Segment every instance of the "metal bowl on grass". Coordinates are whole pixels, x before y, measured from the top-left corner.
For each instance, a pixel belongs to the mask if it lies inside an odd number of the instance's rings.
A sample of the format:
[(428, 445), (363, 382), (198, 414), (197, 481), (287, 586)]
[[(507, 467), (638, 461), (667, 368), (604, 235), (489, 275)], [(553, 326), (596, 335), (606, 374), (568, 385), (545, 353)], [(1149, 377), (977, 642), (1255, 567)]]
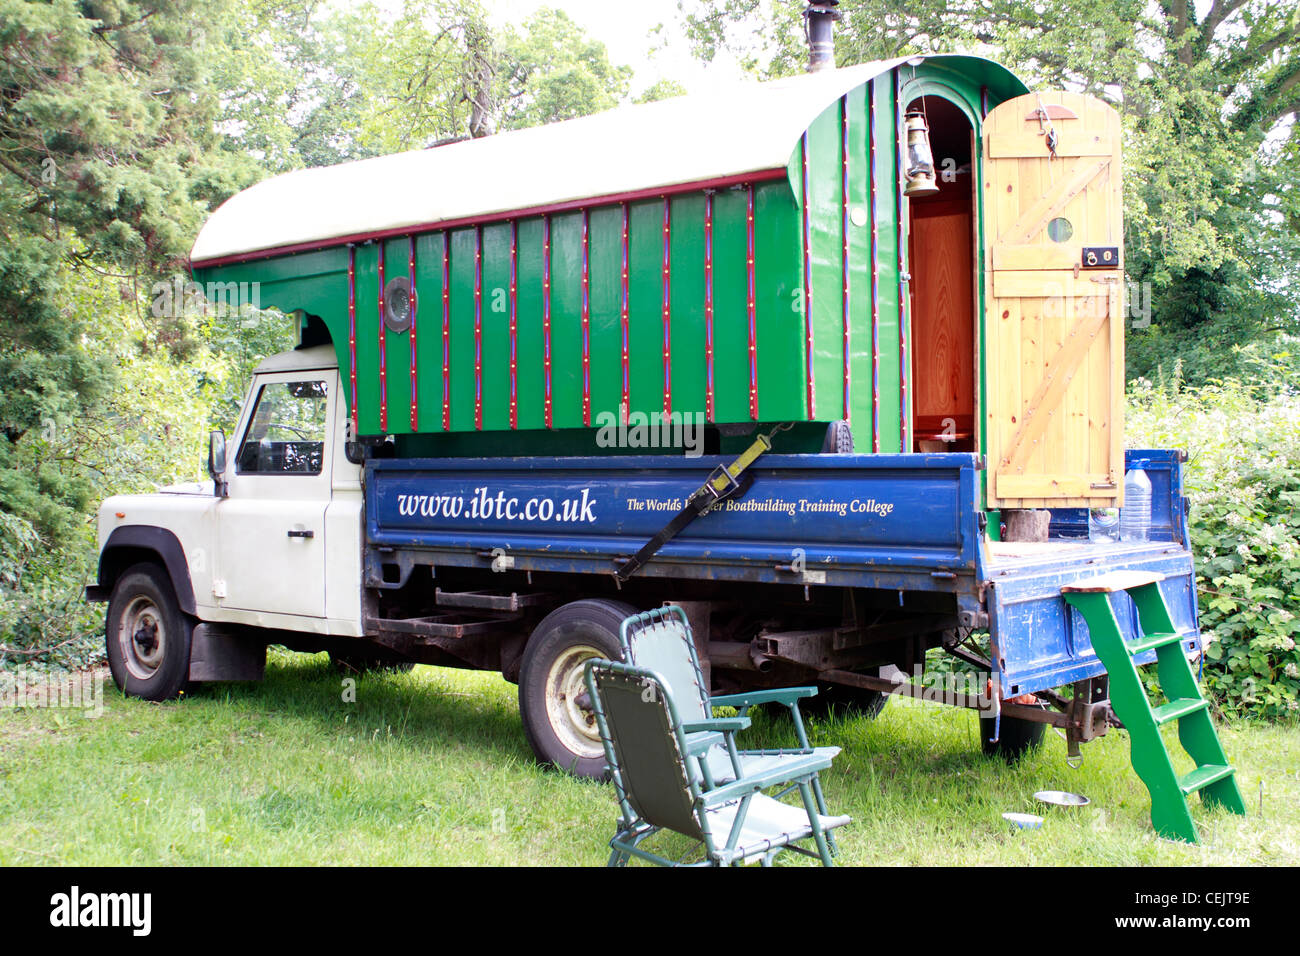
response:
[(1034, 793), (1034, 798), (1039, 801), (1050, 805), (1070, 808), (1086, 806), (1091, 802), (1086, 796), (1065, 791), (1045, 790)]

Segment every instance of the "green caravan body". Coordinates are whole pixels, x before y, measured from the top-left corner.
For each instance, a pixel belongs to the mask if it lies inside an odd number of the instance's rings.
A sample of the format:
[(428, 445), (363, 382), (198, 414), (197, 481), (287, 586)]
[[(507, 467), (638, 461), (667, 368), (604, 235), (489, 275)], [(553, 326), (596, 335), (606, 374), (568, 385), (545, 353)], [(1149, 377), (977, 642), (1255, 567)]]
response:
[[(358, 437), (395, 436), (402, 455), (596, 454), (602, 424), (654, 422), (653, 413), (676, 413), (721, 426), (755, 422), (805, 422), (785, 437), (784, 451), (817, 451), (829, 422), (848, 420), (857, 452), (913, 452), (906, 198), (901, 195), (902, 108), (920, 96), (945, 99), (963, 115), (978, 143), (983, 116), (1027, 88), (1000, 65), (973, 56), (938, 56), (874, 63), (767, 83), (740, 85), (729, 95), (683, 97), (493, 137), (274, 177), (232, 198), (211, 216), (191, 254), (199, 283), (258, 283), (259, 303), (297, 314), (308, 341), (325, 331), (336, 350)], [(409, 315), (384, 322), (384, 290), (415, 301)], [(717, 451), (748, 442), (741, 427), (717, 429)]]

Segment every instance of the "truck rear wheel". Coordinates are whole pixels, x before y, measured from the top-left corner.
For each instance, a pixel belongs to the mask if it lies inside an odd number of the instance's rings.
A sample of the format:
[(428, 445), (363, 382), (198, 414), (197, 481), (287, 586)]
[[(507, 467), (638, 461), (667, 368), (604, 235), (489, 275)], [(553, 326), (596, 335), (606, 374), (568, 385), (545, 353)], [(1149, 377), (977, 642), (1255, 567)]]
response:
[(587, 599), (564, 605), (543, 618), (529, 639), (522, 661), (519, 684), (519, 704), (526, 736), (539, 760), (581, 777), (600, 778), (606, 773), (604, 753), (594, 713), (585, 697), (584, 664), (592, 658), (623, 659), (618, 636), (620, 622), (638, 611), (624, 602), (602, 599)]
[(193, 623), (179, 608), (170, 579), (164, 569), (150, 562), (131, 566), (116, 582), (106, 617), (106, 649), (111, 673), (117, 686), (127, 695), (155, 701), (175, 698), (186, 687), (188, 680)]

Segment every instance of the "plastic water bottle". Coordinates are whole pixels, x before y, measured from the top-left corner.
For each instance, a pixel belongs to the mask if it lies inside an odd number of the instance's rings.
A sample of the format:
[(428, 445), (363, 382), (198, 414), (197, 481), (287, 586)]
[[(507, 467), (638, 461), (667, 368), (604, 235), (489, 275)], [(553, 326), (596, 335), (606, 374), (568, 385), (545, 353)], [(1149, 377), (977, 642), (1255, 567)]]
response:
[(1152, 488), (1150, 480), (1144, 472), (1149, 460), (1141, 459), (1133, 462), (1124, 479), (1124, 490), (1125, 500), (1120, 517), (1120, 537), (1123, 542), (1144, 542), (1149, 539), (1151, 520), (1151, 502)]
[(1120, 509), (1111, 507), (1090, 508), (1088, 518), (1088, 524), (1089, 540), (1095, 543), (1112, 544), (1120, 541)]

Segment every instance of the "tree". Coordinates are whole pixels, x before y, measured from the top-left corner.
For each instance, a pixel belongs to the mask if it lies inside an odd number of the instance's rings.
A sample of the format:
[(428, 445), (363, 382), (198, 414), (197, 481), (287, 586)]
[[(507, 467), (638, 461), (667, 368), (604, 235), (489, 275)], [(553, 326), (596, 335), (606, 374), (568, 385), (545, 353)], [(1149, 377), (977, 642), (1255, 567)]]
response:
[[(118, 0), (98, 2), (0, 0), (0, 230), (5, 240), (0, 246), (0, 503), (57, 539), (82, 517), (93, 489), (87, 479), (32, 467), (20, 444), (50, 430), (71, 427), (104, 393), (113, 375), (111, 363), (81, 346), (82, 319), (70, 302), (70, 286), (89, 276), (116, 276), (135, 288), (147, 274), (180, 264), (205, 209), (249, 179), (249, 167), (220, 150), (212, 121), (216, 100), (204, 81), (202, 42), (195, 25), (205, 21), (192, 0)], [(172, 342), (182, 347), (185, 335), (172, 335)]]
[(604, 44), (592, 39), (560, 9), (542, 8), (525, 22), (522, 32), (509, 28), (503, 34), (497, 80), (501, 129), (516, 129), (569, 119), (613, 108), (626, 99), (632, 74), (631, 68), (611, 64)]
[[(365, 100), (362, 77), (364, 28), (357, 16), (332, 15), (313, 0), (232, 0), (231, 15), (207, 26), (211, 71), (209, 82), (221, 107), (216, 127), (225, 135), (224, 146), (250, 155), (262, 169), (273, 172), (337, 163), (370, 154), (358, 140)], [(379, 15), (371, 7), (357, 13)]]
[(648, 103), (673, 98), (687, 94), (688, 90), (680, 83), (670, 78), (661, 78), (635, 98), (637, 103)]

